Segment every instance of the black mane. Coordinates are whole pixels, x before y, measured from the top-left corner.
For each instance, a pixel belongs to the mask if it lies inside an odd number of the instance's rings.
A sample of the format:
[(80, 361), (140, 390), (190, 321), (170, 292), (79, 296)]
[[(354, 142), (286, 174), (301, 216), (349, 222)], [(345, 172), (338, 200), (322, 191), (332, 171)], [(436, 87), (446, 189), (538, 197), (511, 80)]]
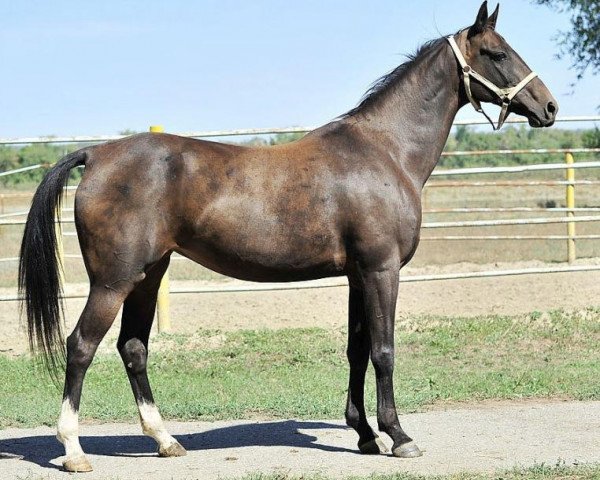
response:
[(374, 105), (388, 90), (392, 86), (405, 77), (412, 69), (420, 57), (440, 46), (446, 41), (446, 36), (428, 41), (420, 46), (414, 54), (407, 55), (408, 60), (375, 81), (363, 96), (357, 106), (341, 116), (341, 118), (346, 118), (352, 116), (361, 111)]

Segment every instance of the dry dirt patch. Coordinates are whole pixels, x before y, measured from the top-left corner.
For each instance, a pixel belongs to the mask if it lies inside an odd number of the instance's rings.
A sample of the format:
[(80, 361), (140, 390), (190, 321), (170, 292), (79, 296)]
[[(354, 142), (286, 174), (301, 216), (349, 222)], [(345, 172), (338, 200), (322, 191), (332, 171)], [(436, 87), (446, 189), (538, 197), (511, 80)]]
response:
[[(600, 304), (600, 271), (436, 281), (401, 284), (397, 310), (399, 322), (411, 322), (413, 317), (421, 315), (460, 316), (473, 316), (493, 314), (505, 314), (510, 315), (559, 309), (576, 310)], [(171, 295), (172, 328), (174, 333), (193, 333), (200, 328), (222, 330), (274, 328), (317, 327), (336, 329), (346, 324), (347, 306), (347, 287), (334, 287), (320, 289), (261, 292), (194, 294)], [(19, 311), (17, 302), (0, 302), (0, 353), (17, 354), (26, 352), (26, 337), (19, 319)], [(531, 268), (550, 265), (535, 261), (514, 263), (483, 265), (467, 263), (419, 268), (406, 268), (402, 274), (409, 275), (499, 269)], [(84, 298), (67, 301), (67, 331), (72, 328), (85, 303)], [(86, 284), (69, 284), (66, 288), (67, 293), (86, 294)], [(172, 282), (172, 289), (198, 286), (202, 281)], [(108, 336), (114, 338), (118, 333), (118, 318)], [(600, 264), (600, 259), (584, 259), (581, 264)], [(16, 294), (13, 289), (0, 289), (0, 295)]]

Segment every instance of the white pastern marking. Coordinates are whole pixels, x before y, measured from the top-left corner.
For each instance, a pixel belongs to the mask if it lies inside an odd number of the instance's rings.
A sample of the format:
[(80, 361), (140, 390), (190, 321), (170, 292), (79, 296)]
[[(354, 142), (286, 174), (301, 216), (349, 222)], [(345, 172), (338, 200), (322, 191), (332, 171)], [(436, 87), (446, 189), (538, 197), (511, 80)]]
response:
[(79, 443), (78, 418), (78, 412), (74, 410), (69, 400), (65, 399), (63, 402), (57, 428), (57, 439), (64, 444), (66, 456), (70, 458), (85, 455)]
[(143, 433), (152, 438), (162, 447), (167, 447), (177, 442), (167, 431), (164, 426), (161, 416), (157, 408), (154, 404), (142, 402), (138, 406)]

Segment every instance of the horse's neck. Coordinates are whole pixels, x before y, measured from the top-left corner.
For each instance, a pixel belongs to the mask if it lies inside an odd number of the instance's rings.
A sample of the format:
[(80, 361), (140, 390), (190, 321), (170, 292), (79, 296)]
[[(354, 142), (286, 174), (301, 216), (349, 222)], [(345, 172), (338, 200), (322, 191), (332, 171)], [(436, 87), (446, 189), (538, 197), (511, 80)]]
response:
[(417, 58), (410, 72), (395, 85), (392, 85), (380, 103), (369, 111), (359, 112), (359, 120), (356, 125), (362, 129), (377, 131), (375, 139), (383, 137), (390, 154), (418, 188), (422, 188), (437, 163), (447, 139), (454, 119), (458, 110), (464, 103), (459, 96), (459, 80), (456, 69), (456, 63), (449, 48), (444, 45), (435, 52), (429, 52), (422, 58)]

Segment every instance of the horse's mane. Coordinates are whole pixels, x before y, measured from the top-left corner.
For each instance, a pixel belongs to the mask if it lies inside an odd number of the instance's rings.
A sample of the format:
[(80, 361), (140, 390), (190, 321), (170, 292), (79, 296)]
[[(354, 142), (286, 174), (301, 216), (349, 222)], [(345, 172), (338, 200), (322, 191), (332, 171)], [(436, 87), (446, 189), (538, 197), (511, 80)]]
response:
[(340, 118), (346, 118), (354, 115), (359, 112), (369, 108), (378, 102), (379, 99), (386, 94), (388, 90), (408, 75), (413, 69), (420, 58), (446, 43), (446, 37), (444, 36), (426, 42), (419, 47), (415, 53), (407, 55), (408, 60), (381, 77), (374, 82), (363, 96), (356, 107), (343, 114)]

